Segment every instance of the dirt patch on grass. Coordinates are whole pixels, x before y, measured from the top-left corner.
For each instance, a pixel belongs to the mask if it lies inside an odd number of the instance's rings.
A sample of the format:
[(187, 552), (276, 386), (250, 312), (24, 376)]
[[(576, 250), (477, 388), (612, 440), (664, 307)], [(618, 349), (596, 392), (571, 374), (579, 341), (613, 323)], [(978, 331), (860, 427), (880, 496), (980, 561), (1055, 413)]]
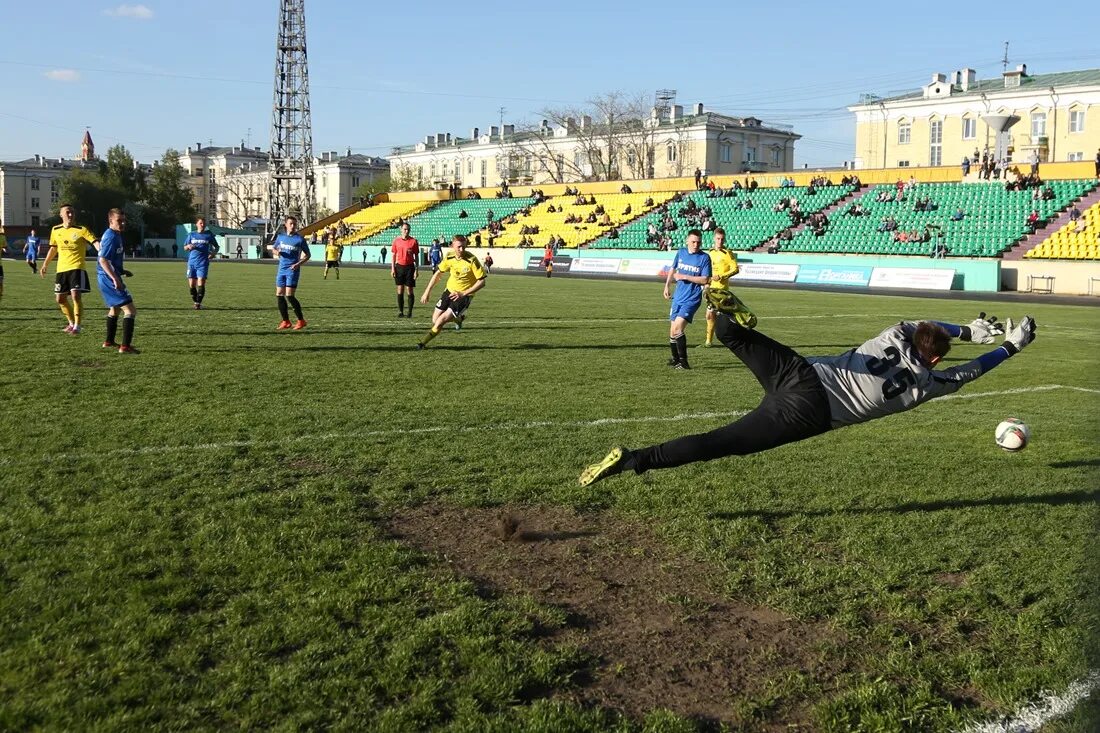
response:
[(723, 597), (714, 586), (721, 576), (713, 567), (673, 552), (645, 527), (605, 514), (580, 514), (558, 507), (527, 507), (511, 510), (425, 506), (401, 511), (389, 520), (388, 529), (396, 538), (442, 559), (458, 574), (472, 579), (489, 594), (520, 593), (565, 610), (568, 624), (550, 635), (549, 642), (575, 644), (590, 653), (594, 664), (578, 679), (579, 687), (559, 694), (578, 702), (616, 709), (635, 719), (658, 707), (704, 721), (746, 724), (759, 730), (808, 730), (809, 710), (792, 679), (820, 683), (835, 676), (821, 650), (840, 641), (824, 627), (795, 620), (776, 611)]

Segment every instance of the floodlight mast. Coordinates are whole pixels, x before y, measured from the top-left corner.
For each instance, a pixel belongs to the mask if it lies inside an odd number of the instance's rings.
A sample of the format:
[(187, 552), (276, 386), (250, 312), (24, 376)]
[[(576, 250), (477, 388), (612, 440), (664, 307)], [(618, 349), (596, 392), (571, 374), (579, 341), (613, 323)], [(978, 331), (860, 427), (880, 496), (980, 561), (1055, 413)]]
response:
[(281, 0), (277, 40), (270, 151), (269, 156), (269, 212), (266, 233), (269, 239), (281, 228), (286, 216), (298, 216), (303, 226), (312, 221), (315, 213), (315, 180), (313, 168), (312, 140), (304, 0)]

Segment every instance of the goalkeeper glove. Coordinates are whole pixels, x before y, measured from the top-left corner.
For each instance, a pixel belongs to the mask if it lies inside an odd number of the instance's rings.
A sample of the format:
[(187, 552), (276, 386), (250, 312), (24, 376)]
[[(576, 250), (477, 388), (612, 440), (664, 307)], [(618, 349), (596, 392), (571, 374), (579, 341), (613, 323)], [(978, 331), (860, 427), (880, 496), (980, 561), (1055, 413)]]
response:
[(978, 318), (967, 325), (960, 328), (960, 339), (968, 342), (984, 344), (994, 343), (994, 336), (1004, 335), (1004, 327), (998, 322), (996, 316), (986, 316), (985, 312), (981, 312)]
[(1035, 331), (1037, 327), (1035, 320), (1029, 316), (1025, 316), (1019, 324), (1014, 324), (1011, 318), (1007, 320), (1005, 341), (1002, 345), (1010, 355), (1014, 355), (1033, 341), (1035, 337)]

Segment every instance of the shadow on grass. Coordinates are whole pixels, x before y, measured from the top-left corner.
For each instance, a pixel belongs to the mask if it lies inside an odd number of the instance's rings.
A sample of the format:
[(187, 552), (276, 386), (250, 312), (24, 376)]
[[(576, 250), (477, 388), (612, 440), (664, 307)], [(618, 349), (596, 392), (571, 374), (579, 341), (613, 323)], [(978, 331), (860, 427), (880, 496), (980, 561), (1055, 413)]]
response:
[[(552, 350), (581, 351), (630, 350), (645, 349), (667, 351), (667, 346), (660, 344), (569, 344), (559, 345), (537, 344), (518, 344), (509, 346), (489, 345), (457, 345), (439, 344), (434, 342), (424, 349), (425, 353), (436, 351), (453, 352), (488, 351), (529, 351)], [(411, 339), (407, 345), (383, 345), (366, 343), (361, 345), (320, 345), (312, 344), (290, 345), (239, 345), (221, 348), (202, 347), (188, 348), (189, 353), (203, 352), (210, 353), (228, 353), (244, 351), (261, 350), (265, 352), (282, 351), (305, 352), (353, 351), (372, 352), (407, 352), (416, 350), (416, 339)], [(358, 332), (363, 335), (374, 336), (395, 336), (394, 332)], [(271, 334), (282, 338), (294, 338), (294, 336), (274, 332)]]
[(1072, 504), (1100, 503), (1100, 489), (1095, 490), (1052, 493), (1025, 496), (997, 496), (980, 499), (948, 499), (926, 502), (915, 502), (883, 507), (856, 507), (822, 510), (775, 510), (747, 509), (742, 511), (710, 513), (708, 518), (730, 520), (747, 518), (780, 519), (795, 517), (823, 517), (846, 515), (901, 514), (906, 513), (940, 511), (979, 507), (1035, 505), (1058, 506)]
[(1092, 459), (1085, 459), (1066, 461), (1053, 462), (1047, 465), (1053, 468), (1072, 468), (1077, 467), (1100, 466), (1100, 458), (1096, 458)]

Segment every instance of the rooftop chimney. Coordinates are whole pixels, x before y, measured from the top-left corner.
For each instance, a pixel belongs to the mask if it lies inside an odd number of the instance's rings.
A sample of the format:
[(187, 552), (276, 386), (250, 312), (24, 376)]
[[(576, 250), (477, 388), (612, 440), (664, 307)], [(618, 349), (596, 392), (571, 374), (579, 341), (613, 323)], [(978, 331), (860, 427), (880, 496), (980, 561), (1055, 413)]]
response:
[(965, 68), (959, 71), (960, 81), (959, 85), (963, 91), (967, 91), (972, 85), (976, 84), (976, 70), (969, 68)]
[(490, 136), (495, 138), (499, 136), (500, 130), (498, 126), (490, 126)]
[(504, 125), (503, 130), (503, 134), (507, 136), (514, 135), (515, 127), (513, 123), (508, 125)]
[(694, 104), (694, 115), (698, 116), (704, 114), (704, 106), (702, 102)]
[(682, 105), (672, 105), (670, 113), (670, 121), (675, 122), (683, 118), (684, 114)]
[(471, 136), (470, 134), (471, 139), (476, 141), (479, 137), (479, 128), (475, 127), (471, 129)]

